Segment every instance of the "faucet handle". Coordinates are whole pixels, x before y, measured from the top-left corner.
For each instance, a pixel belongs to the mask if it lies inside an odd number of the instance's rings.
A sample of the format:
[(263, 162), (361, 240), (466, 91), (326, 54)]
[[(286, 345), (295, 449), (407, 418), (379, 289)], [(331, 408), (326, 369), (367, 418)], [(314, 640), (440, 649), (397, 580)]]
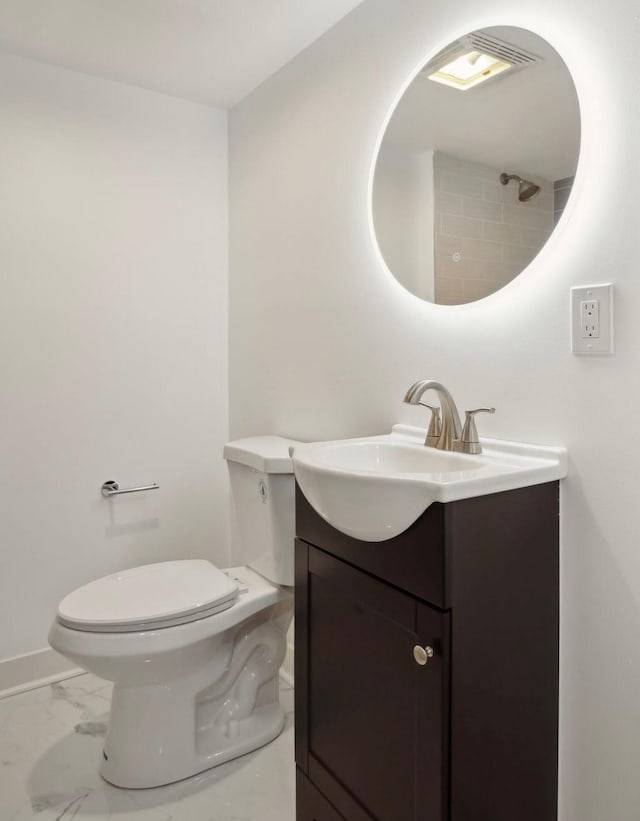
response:
[(440, 408), (423, 402), (418, 402), (419, 405), (428, 408), (431, 412), (431, 416), (424, 444), (427, 446), (435, 447), (442, 431), (440, 412)]
[(479, 441), (478, 433), (474, 418), (475, 414), (483, 412), (491, 414), (495, 413), (495, 406), (488, 408), (479, 408), (465, 411), (465, 420), (460, 441), (460, 449), (462, 453), (477, 454), (482, 453), (482, 448)]

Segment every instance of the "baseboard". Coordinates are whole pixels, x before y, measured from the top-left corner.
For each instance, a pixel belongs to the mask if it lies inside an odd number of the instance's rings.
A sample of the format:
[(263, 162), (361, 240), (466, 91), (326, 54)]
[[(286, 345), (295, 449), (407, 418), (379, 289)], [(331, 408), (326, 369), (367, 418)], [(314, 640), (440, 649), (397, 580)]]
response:
[(50, 648), (44, 649), (0, 661), (0, 699), (82, 674), (84, 670), (73, 666), (71, 662)]

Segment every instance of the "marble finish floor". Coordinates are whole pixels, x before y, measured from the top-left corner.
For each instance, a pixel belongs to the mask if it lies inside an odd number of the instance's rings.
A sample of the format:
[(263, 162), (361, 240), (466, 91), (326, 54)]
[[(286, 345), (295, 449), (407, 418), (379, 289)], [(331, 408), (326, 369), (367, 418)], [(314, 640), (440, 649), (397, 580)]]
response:
[(209, 821), (295, 821), (295, 783), (293, 744), (293, 689), (281, 681), (281, 702), (287, 714), (285, 729), (275, 741), (261, 749), (189, 779), (164, 787), (145, 790), (125, 790), (113, 787), (100, 778), (98, 771), (110, 700), (111, 684), (88, 674), (0, 700), (0, 821), (72, 821)]

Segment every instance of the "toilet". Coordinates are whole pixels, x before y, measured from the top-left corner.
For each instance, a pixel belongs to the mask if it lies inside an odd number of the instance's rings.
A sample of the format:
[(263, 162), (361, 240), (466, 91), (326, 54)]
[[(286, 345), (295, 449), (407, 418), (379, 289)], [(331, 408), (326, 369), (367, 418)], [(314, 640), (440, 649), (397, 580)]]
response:
[(241, 565), (222, 570), (203, 559), (168, 561), (128, 569), (97, 580), (70, 593), (61, 601), (48, 638), (52, 647), (83, 668), (114, 683), (109, 726), (101, 763), (101, 774), (108, 782), (123, 788), (151, 788), (184, 779), (260, 747), (277, 737), (284, 725), (284, 714), (279, 702), (279, 669), (286, 654), (286, 634), (293, 616), (294, 479), (289, 447), (299, 443), (278, 436), (262, 436), (232, 441), (223, 448), (230, 475), (232, 500), (238, 520)]

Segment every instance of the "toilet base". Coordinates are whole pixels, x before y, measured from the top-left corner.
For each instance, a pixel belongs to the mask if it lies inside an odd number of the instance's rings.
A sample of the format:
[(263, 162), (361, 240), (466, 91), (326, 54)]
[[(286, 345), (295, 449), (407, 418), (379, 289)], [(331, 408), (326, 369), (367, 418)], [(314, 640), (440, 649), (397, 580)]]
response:
[[(290, 620), (290, 612), (282, 619), (272, 620), (273, 612), (265, 611), (241, 625), (240, 629), (220, 635), (185, 650), (182, 661), (191, 672), (169, 681), (137, 684), (114, 683), (110, 719), (101, 768), (102, 777), (116, 786), (135, 789), (156, 787), (184, 779), (245, 754), (272, 741), (284, 728), (284, 715), (279, 702), (279, 669), (286, 653), (285, 626)], [(203, 663), (197, 664), (198, 655)]]
[(105, 747), (100, 773), (105, 780), (117, 787), (131, 789), (141, 789), (157, 787), (185, 779), (258, 749), (278, 737), (285, 725), (285, 716), (279, 704), (272, 704), (255, 710), (251, 717), (242, 722), (238, 722), (235, 729), (239, 736), (230, 738), (220, 735), (218, 749), (213, 753), (206, 755), (199, 754), (194, 750), (192, 756), (187, 760), (183, 757), (180, 762), (175, 762), (170, 774), (166, 770), (164, 775), (150, 773), (148, 766), (143, 765), (138, 769), (128, 760), (124, 768), (116, 755), (109, 757)]

